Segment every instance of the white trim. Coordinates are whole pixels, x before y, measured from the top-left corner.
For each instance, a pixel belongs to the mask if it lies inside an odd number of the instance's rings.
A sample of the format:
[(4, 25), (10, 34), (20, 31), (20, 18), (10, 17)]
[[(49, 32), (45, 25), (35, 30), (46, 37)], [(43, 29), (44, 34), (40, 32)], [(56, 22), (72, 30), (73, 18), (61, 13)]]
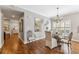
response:
[(27, 44), (26, 40), (25, 42), (24, 40), (24, 44)]
[(24, 42), (25, 44), (30, 43), (36, 41), (46, 39), (44, 38), (40, 39), (34, 39), (33, 41), (29, 42)]
[(72, 41), (74, 41), (79, 42), (79, 40), (76, 39), (72, 39)]
[(23, 43), (25, 44), (25, 43), (20, 36), (18, 36)]
[(4, 44), (4, 40), (0, 46), (1, 49)]

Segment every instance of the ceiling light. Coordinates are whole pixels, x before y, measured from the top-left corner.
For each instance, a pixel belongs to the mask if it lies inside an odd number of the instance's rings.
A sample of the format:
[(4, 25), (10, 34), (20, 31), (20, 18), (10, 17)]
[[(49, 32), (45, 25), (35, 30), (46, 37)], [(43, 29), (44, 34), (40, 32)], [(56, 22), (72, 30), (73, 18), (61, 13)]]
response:
[(59, 14), (59, 8), (55, 8), (57, 9), (57, 14), (54, 21), (58, 22), (57, 23), (62, 20)]
[(12, 15), (12, 18), (15, 18), (15, 15)]

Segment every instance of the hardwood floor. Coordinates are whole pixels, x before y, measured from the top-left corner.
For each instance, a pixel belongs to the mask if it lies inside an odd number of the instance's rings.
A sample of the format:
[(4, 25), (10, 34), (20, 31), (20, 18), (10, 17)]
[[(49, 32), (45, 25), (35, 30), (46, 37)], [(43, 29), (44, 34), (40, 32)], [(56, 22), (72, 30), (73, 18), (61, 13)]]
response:
[(1, 53), (6, 54), (19, 53), (24, 53), (23, 46), (22, 47), (23, 43), (22, 45), (21, 42), (18, 37), (18, 34), (14, 34), (10, 36), (9, 35), (8, 33), (5, 37), (6, 37), (4, 43), (4, 45), (3, 45)]
[[(63, 51), (62, 51), (57, 48), (53, 49), (49, 49), (48, 47), (45, 47), (45, 40), (43, 39), (37, 41), (31, 42), (33, 43), (23, 44), (23, 43), (19, 38), (17, 33), (13, 34), (10, 36), (8, 33), (5, 37), (4, 44), (2, 48), (3, 49), (0, 49), (1, 52), (0, 53), (3, 54), (63, 54)], [(76, 54), (79, 53), (79, 42), (76, 42), (72, 41), (72, 53)]]
[(79, 54), (79, 42), (72, 41), (72, 53), (75, 54)]
[(46, 47), (45, 46), (45, 40), (44, 39), (42, 40), (37, 41), (27, 44), (24, 45), (20, 39), (18, 38), (18, 34), (16, 33), (17, 34), (12, 34), (11, 37), (8, 33), (5, 37), (6, 39), (5, 38), (4, 44), (1, 50), (1, 53), (4, 54), (61, 54), (64, 53), (59, 50), (54, 49), (50, 49)]

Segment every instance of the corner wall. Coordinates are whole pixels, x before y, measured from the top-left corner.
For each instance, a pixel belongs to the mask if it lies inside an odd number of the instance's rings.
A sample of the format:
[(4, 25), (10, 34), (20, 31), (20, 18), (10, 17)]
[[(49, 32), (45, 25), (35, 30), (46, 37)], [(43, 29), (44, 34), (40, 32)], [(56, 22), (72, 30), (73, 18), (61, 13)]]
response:
[[(35, 40), (44, 39), (45, 37), (45, 31), (44, 24), (46, 20), (50, 20), (48, 18), (35, 13), (27, 11), (25, 11), (24, 14), (24, 39), (25, 41), (23, 42), (27, 43), (27, 31), (30, 30), (33, 32), (33, 37), (35, 33), (36, 34), (38, 37), (36, 38), (34, 37)], [(43, 20), (42, 22), (42, 26), (41, 30), (43, 30), (39, 33), (36, 33), (34, 31), (34, 20), (37, 16), (38, 17)]]
[(3, 40), (3, 36), (2, 25), (2, 14), (0, 9), (0, 48), (1, 48), (4, 42)]
[(79, 32), (78, 28), (79, 30), (78, 26), (79, 28), (79, 13), (75, 13), (73, 14), (72, 14), (64, 16), (64, 19), (67, 20), (71, 20), (71, 30), (73, 33), (73, 40), (75, 41), (79, 41), (79, 35), (78, 30)]

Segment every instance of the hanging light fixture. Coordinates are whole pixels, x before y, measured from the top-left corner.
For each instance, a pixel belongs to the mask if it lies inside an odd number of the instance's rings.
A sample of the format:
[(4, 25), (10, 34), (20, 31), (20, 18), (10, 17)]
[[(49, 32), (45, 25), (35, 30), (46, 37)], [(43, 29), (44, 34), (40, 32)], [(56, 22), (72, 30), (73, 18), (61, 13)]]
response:
[(57, 9), (57, 14), (55, 20), (58, 24), (59, 21), (61, 21), (61, 19), (59, 15), (59, 8), (55, 8)]

